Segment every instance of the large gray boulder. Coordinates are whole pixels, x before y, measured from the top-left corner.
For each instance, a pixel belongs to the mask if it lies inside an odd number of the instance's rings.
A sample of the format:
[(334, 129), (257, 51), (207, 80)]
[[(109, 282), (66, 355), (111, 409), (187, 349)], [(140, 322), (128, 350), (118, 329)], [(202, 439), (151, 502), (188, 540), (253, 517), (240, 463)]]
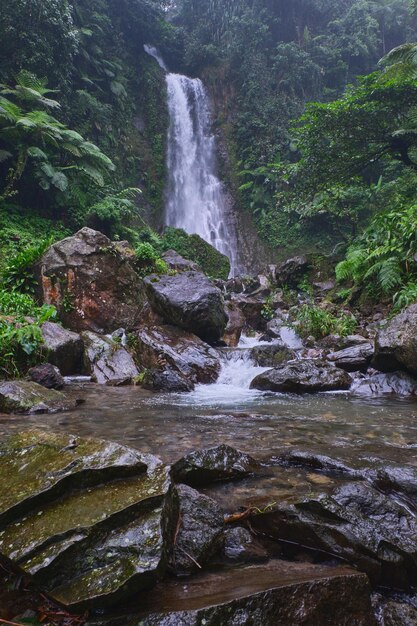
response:
[(260, 374), (251, 382), (251, 388), (260, 390), (287, 393), (311, 393), (328, 391), (345, 390), (349, 389), (352, 381), (349, 375), (342, 370), (335, 368), (325, 362), (309, 359), (287, 363), (285, 363), (280, 366)]
[(0, 382), (0, 412), (15, 414), (25, 414), (52, 413), (69, 410), (75, 408), (79, 402), (76, 399), (67, 397), (64, 393), (53, 389), (48, 389), (35, 382), (21, 380)]
[(417, 303), (409, 307), (387, 322), (378, 332), (375, 341), (375, 353), (372, 364), (376, 369), (385, 372), (392, 372), (398, 370), (407, 370), (413, 374), (417, 374)]
[(82, 335), (85, 346), (85, 368), (92, 376), (96, 383), (117, 386), (131, 383), (139, 375), (139, 371), (130, 353), (119, 343), (110, 337), (100, 336), (92, 332), (86, 331)]
[(92, 607), (99, 611), (153, 586), (162, 577), (167, 565), (169, 551), (179, 514), (171, 498), (168, 469), (156, 458), (111, 442), (38, 432), (28, 432), (11, 436), (0, 444), (0, 557), (14, 563), (25, 576), (56, 602), (78, 613)]
[(44, 344), (48, 354), (48, 361), (57, 367), (63, 376), (78, 374), (82, 373), (83, 369), (83, 342), (79, 334), (65, 329), (60, 325), (52, 322), (45, 322), (42, 326), (42, 333)]
[(167, 275), (161, 276), (152, 275), (144, 279), (147, 295), (152, 307), (167, 323), (172, 324), (196, 335), (208, 343), (214, 343), (220, 340), (224, 333), (228, 320), (221, 291), (211, 283), (209, 279), (203, 274), (198, 272), (184, 272), (171, 276)]
[(191, 383), (211, 383), (217, 380), (221, 367), (217, 352), (196, 336), (181, 330), (173, 326), (166, 325), (141, 328), (136, 334), (135, 347), (138, 361), (141, 367), (150, 370), (164, 371), (168, 369), (172, 370)]
[(43, 256), (38, 266), (39, 280), (44, 301), (55, 306), (59, 313), (60, 318), (67, 327), (77, 331), (90, 330), (97, 332), (111, 332), (121, 326), (128, 330), (136, 328), (139, 324), (144, 301), (144, 296), (142, 283), (126, 256), (102, 233), (86, 227), (75, 234), (53, 245)]

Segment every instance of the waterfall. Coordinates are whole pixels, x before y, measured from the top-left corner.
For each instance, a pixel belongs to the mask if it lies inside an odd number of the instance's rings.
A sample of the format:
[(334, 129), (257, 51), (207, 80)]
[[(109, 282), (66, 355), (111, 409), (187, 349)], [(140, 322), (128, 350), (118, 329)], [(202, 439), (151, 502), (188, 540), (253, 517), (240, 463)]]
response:
[(191, 234), (197, 234), (221, 252), (229, 257), (231, 264), (231, 275), (235, 275), (238, 268), (238, 252), (236, 223), (228, 205), (223, 185), (217, 176), (216, 141), (212, 129), (209, 97), (201, 80), (169, 72), (162, 58), (154, 47), (147, 45), (144, 50), (152, 56), (167, 73), (166, 78), (168, 97), (169, 120), (167, 162), (168, 178), (166, 198), (165, 225), (180, 228)]

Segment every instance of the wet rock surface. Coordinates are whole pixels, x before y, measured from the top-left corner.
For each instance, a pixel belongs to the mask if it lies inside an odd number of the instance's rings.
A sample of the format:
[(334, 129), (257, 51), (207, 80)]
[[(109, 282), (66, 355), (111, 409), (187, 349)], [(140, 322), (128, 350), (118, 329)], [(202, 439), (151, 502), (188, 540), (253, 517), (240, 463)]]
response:
[(371, 608), (368, 583), (366, 577), (348, 568), (332, 568), (313, 565), (272, 561), (268, 564), (243, 566), (213, 573), (206, 573), (187, 581), (167, 581), (145, 596), (140, 596), (137, 601), (142, 610), (137, 616), (133, 614), (88, 622), (88, 626), (201, 626), (251, 625), (274, 626), (281, 623), (287, 626), (299, 626), (303, 624), (314, 626), (376, 626)]
[(48, 352), (48, 359), (51, 364), (58, 367), (63, 376), (78, 374), (82, 373), (83, 369), (83, 343), (80, 335), (65, 329), (58, 324), (51, 322), (45, 322), (42, 326), (42, 333), (45, 347)]
[(151, 588), (164, 573), (177, 513), (168, 495), (170, 484), (168, 469), (155, 457), (144, 455), (117, 444), (96, 440), (34, 432), (10, 437), (0, 448), (0, 466), (2, 476), (10, 476), (10, 480), (2, 482), (0, 494), (0, 554), (14, 563), (57, 602), (73, 610), (80, 611), (92, 606), (97, 609), (113, 605), (141, 589)]
[(211, 383), (216, 381), (220, 370), (220, 364), (218, 353), (196, 336), (172, 326), (160, 326), (146, 327), (139, 330), (136, 335), (136, 351), (138, 360), (142, 367), (147, 369), (164, 371), (168, 367), (187, 381), (194, 384), (198, 382), (205, 383)]
[(308, 257), (303, 255), (288, 259), (276, 268), (276, 284), (288, 286), (295, 289), (309, 268), (310, 264)]
[(0, 412), (14, 414), (21, 414), (52, 413), (69, 410), (74, 408), (79, 404), (77, 400), (66, 396), (64, 393), (53, 389), (49, 389), (35, 382), (31, 381), (17, 380), (19, 381), (8, 381), (0, 382)]
[(82, 337), (85, 345), (85, 371), (89, 372), (98, 384), (119, 385), (130, 384), (134, 378), (139, 375), (139, 371), (132, 357), (126, 349), (121, 345), (120, 341), (115, 341), (112, 337), (100, 336), (91, 332), (87, 331), (82, 333)]
[(271, 343), (270, 345), (261, 345), (252, 349), (251, 354), (252, 358), (257, 365), (264, 367), (275, 367), (287, 362), (295, 358), (295, 353), (284, 345), (283, 341)]
[(171, 466), (171, 476), (175, 482), (182, 483), (195, 487), (209, 484), (213, 482), (237, 479), (245, 477), (259, 470), (261, 465), (250, 456), (231, 447), (226, 445), (221, 445), (214, 448), (194, 451), (190, 453)]
[(406, 590), (412, 585), (417, 573), (417, 543), (416, 539), (417, 523), (415, 517), (406, 506), (400, 504), (394, 499), (381, 493), (365, 482), (350, 482), (330, 492), (304, 498), (294, 503), (279, 503), (276, 510), (260, 515), (255, 515), (251, 521), (252, 528), (276, 539), (320, 551), (324, 554), (336, 556), (355, 566), (361, 571), (366, 572), (374, 585), (383, 585)]
[(228, 316), (228, 323), (222, 339), (228, 347), (237, 347), (239, 343), (245, 323), (245, 319), (236, 303), (227, 300), (226, 305), (226, 312)]
[(262, 546), (260, 542), (256, 541), (250, 532), (246, 528), (240, 527), (234, 527), (226, 530), (224, 534), (224, 554), (227, 559), (234, 562), (251, 563), (258, 562), (262, 562), (269, 559), (267, 550)]
[(129, 259), (103, 234), (86, 227), (75, 234), (51, 246), (40, 261), (38, 275), (44, 301), (55, 306), (59, 313), (60, 318), (67, 327), (75, 331), (88, 330), (95, 332), (111, 332), (121, 325), (129, 331), (138, 327), (145, 298), (142, 282), (130, 264)]
[(170, 558), (170, 570), (178, 576), (187, 576), (198, 571), (220, 550), (224, 525), (223, 512), (215, 501), (186, 485), (177, 485), (174, 492), (174, 496), (179, 510), (179, 518), (172, 552)]
[(375, 353), (372, 364), (377, 369), (383, 372), (392, 372), (398, 370), (406, 370), (413, 374), (417, 374), (417, 303), (409, 307), (393, 318), (384, 324), (377, 334), (375, 341)]
[(270, 391), (286, 393), (313, 393), (323, 391), (348, 390), (352, 382), (349, 375), (341, 370), (334, 368), (322, 361), (318, 361), (310, 359), (300, 361), (287, 363), (258, 375), (251, 383), (251, 388), (266, 391)]
[(366, 372), (371, 361), (374, 351), (373, 345), (369, 343), (365, 343), (350, 347), (348, 347), (339, 351), (330, 353), (327, 357), (329, 361), (334, 363), (338, 367), (346, 371), (351, 372), (359, 371)]
[(171, 276), (150, 276), (145, 279), (146, 292), (152, 307), (166, 322), (177, 326), (196, 335), (208, 343), (214, 343), (220, 340), (224, 333), (228, 321), (221, 291), (211, 283), (209, 279), (203, 274), (198, 272), (186, 272)]
[(143, 380), (141, 384), (142, 388), (155, 392), (180, 393), (192, 392), (195, 386), (194, 383), (189, 380), (170, 367), (169, 367), (164, 370), (153, 369), (145, 371)]
[(381, 607), (378, 607), (377, 611), (378, 623), (382, 626), (417, 626), (417, 607), (407, 603), (398, 599), (394, 599), (387, 602), (383, 602)]
[(162, 254), (162, 258), (171, 270), (175, 270), (179, 272), (189, 271), (198, 272), (202, 271), (198, 264), (192, 261), (186, 259), (179, 254), (174, 250), (168, 250)]
[(391, 395), (391, 396), (408, 397), (417, 395), (417, 380), (406, 373), (401, 371), (386, 374), (382, 373), (377, 373), (363, 378), (359, 378), (355, 380), (350, 391), (354, 396), (371, 397), (377, 397)]
[(265, 302), (263, 298), (259, 298), (255, 296), (249, 296), (240, 293), (233, 295), (231, 300), (233, 306), (238, 308), (244, 320), (246, 326), (252, 329), (260, 331), (265, 331), (267, 322), (262, 314)]
[(28, 372), (28, 376), (32, 382), (34, 382), (48, 389), (60, 390), (64, 388), (64, 380), (58, 368), (48, 363), (31, 368)]

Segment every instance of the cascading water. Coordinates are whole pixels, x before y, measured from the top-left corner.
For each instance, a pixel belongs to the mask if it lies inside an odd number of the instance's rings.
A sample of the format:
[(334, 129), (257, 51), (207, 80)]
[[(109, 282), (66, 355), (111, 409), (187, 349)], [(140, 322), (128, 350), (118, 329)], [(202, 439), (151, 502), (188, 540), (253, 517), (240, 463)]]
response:
[(223, 186), (216, 173), (216, 142), (211, 127), (210, 104), (202, 80), (168, 72), (166, 65), (156, 49), (148, 44), (145, 49), (167, 73), (168, 106), (170, 119), (167, 158), (168, 179), (165, 218), (166, 225), (181, 228), (191, 234), (196, 233), (229, 258), (231, 263), (231, 275), (236, 275), (238, 268), (237, 230), (232, 213), (228, 209), (226, 197)]

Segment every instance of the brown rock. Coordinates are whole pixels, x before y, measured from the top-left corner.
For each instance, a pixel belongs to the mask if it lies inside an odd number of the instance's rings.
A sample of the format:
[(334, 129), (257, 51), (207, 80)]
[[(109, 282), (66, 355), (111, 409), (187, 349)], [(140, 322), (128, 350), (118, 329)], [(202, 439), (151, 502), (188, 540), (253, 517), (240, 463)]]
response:
[(142, 282), (130, 264), (128, 258), (103, 234), (85, 227), (74, 235), (55, 244), (44, 254), (38, 268), (40, 284), (44, 301), (55, 306), (64, 324), (73, 330), (91, 330), (97, 332), (110, 332), (121, 326), (130, 331), (138, 326), (145, 298), (143, 294)]

